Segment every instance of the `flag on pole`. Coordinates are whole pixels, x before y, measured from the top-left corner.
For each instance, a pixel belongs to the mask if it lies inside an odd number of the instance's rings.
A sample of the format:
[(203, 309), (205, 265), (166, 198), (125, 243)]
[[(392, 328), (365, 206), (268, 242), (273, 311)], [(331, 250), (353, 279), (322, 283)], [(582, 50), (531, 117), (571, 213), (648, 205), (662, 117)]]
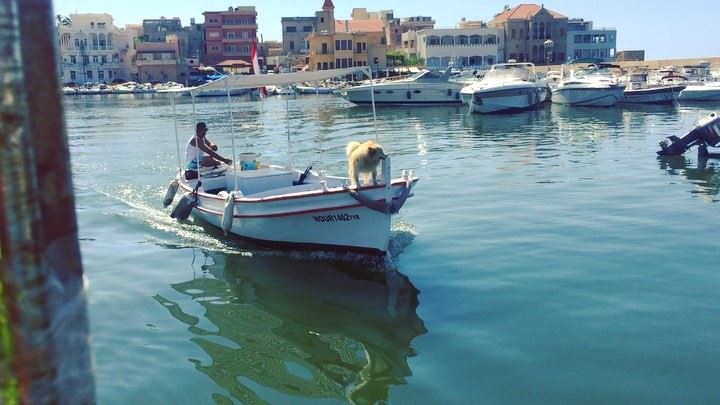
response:
[[(256, 75), (260, 74), (260, 70), (258, 57), (257, 52), (257, 42), (258, 41), (254, 40), (251, 52), (252, 64), (253, 70)], [(261, 87), (259, 88), (258, 89), (259, 93), (262, 97), (267, 96), (267, 91), (265, 87)]]

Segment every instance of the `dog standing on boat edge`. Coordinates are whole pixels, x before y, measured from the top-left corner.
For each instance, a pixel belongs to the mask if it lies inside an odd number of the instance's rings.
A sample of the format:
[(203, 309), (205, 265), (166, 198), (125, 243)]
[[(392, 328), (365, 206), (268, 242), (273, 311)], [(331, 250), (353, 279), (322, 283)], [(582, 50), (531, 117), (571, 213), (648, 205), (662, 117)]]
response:
[(348, 143), (346, 149), (346, 153), (348, 160), (348, 164), (349, 176), (353, 184), (357, 189), (359, 186), (359, 177), (360, 173), (364, 173), (364, 182), (367, 183), (368, 179), (368, 174), (372, 175), (373, 186), (377, 184), (377, 167), (381, 160), (385, 159), (387, 156), (380, 145), (374, 141), (369, 140), (362, 143), (353, 141)]

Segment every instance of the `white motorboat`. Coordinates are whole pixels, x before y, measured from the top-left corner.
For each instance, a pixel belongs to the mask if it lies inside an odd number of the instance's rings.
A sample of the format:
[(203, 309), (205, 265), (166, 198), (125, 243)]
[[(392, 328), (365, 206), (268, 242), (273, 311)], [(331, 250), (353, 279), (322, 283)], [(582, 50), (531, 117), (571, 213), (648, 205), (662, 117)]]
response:
[(442, 73), (424, 69), (408, 77), (399, 79), (388, 79), (346, 88), (341, 94), (351, 102), (357, 104), (371, 104), (374, 98), (374, 104), (399, 105), (412, 105), (425, 104), (429, 105), (450, 104), (461, 104), (460, 91), (464, 87), (462, 83), (447, 80), (451, 77), (451, 68)]
[(620, 85), (617, 79), (611, 75), (591, 67), (571, 72), (570, 77), (563, 77), (558, 83), (556, 87), (552, 89), (552, 102), (562, 104), (566, 104), (580, 106), (591, 106), (600, 107), (613, 106), (619, 102), (624, 96), (624, 86)]
[(720, 82), (716, 81), (702, 81), (698, 82), (690, 82), (678, 95), (677, 99), (681, 101), (720, 101)]
[(332, 94), (336, 88), (333, 87), (321, 86), (301, 85), (295, 85), (294, 88), (297, 93), (302, 94)]
[(479, 113), (489, 113), (515, 111), (534, 108), (547, 99), (550, 91), (545, 81), (539, 81), (533, 63), (505, 63), (493, 65), (480, 81), (470, 84), (461, 90), (463, 101), (467, 100), (470, 110)]
[(635, 72), (630, 74), (625, 88), (623, 97), (619, 102), (624, 103), (662, 104), (669, 104), (674, 102), (677, 98), (679, 94), (686, 86), (685, 84), (662, 80), (656, 83), (650, 82), (647, 71)]
[[(303, 248), (327, 250), (356, 251), (373, 254), (386, 254), (389, 244), (391, 216), (402, 207), (418, 180), (410, 171), (404, 170), (401, 177), (391, 179), (390, 157), (383, 160), (382, 171), (377, 183), (350, 187), (350, 178), (329, 176), (307, 169), (299, 170), (278, 166), (259, 166), (252, 157), (246, 156), (232, 166), (220, 167), (199, 172), (186, 170), (182, 166), (169, 188), (164, 201), (166, 206), (172, 203), (175, 192), (179, 189), (182, 197), (173, 211), (173, 216), (182, 219), (190, 214), (241, 238), (254, 243), (274, 247)], [(232, 75), (188, 91), (194, 96), (205, 91), (233, 88), (250, 89), (269, 85), (282, 86), (300, 82), (319, 80), (356, 73), (358, 68), (268, 75)]]

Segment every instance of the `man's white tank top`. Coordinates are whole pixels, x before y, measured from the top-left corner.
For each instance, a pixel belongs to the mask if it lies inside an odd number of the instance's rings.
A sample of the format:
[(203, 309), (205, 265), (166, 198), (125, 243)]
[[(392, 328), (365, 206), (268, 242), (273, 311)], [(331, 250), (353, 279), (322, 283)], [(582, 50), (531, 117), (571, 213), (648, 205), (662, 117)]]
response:
[[(196, 147), (191, 144), (191, 142), (196, 136), (192, 136), (187, 143), (185, 159), (187, 163), (198, 158), (198, 156), (201, 158), (208, 155), (208, 154)], [(202, 141), (198, 139), (198, 143)]]

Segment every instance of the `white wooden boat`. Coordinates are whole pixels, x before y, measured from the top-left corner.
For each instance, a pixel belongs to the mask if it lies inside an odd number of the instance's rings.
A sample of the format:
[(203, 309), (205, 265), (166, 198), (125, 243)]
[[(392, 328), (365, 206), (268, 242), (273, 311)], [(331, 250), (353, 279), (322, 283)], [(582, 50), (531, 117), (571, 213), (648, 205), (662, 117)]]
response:
[[(190, 214), (241, 238), (257, 244), (281, 248), (298, 248), (320, 250), (356, 251), (373, 254), (386, 254), (389, 243), (391, 218), (402, 207), (418, 179), (409, 171), (403, 171), (400, 177), (391, 180), (390, 158), (383, 159), (382, 172), (376, 185), (363, 185), (358, 188), (350, 187), (350, 178), (322, 175), (309, 169), (300, 170), (279, 166), (265, 166), (250, 170), (240, 170), (257, 165), (248, 157), (246, 161), (205, 171), (201, 170), (198, 178), (188, 175), (188, 171), (181, 169), (169, 188), (164, 203), (171, 205), (176, 189), (182, 196), (171, 215), (181, 219)], [(198, 88), (190, 89), (190, 93), (236, 88), (247, 89), (270, 85), (281, 86), (299, 82), (318, 80), (341, 76), (356, 72), (358, 68), (313, 72), (304, 72), (270, 75), (243, 75), (229, 76)]]

